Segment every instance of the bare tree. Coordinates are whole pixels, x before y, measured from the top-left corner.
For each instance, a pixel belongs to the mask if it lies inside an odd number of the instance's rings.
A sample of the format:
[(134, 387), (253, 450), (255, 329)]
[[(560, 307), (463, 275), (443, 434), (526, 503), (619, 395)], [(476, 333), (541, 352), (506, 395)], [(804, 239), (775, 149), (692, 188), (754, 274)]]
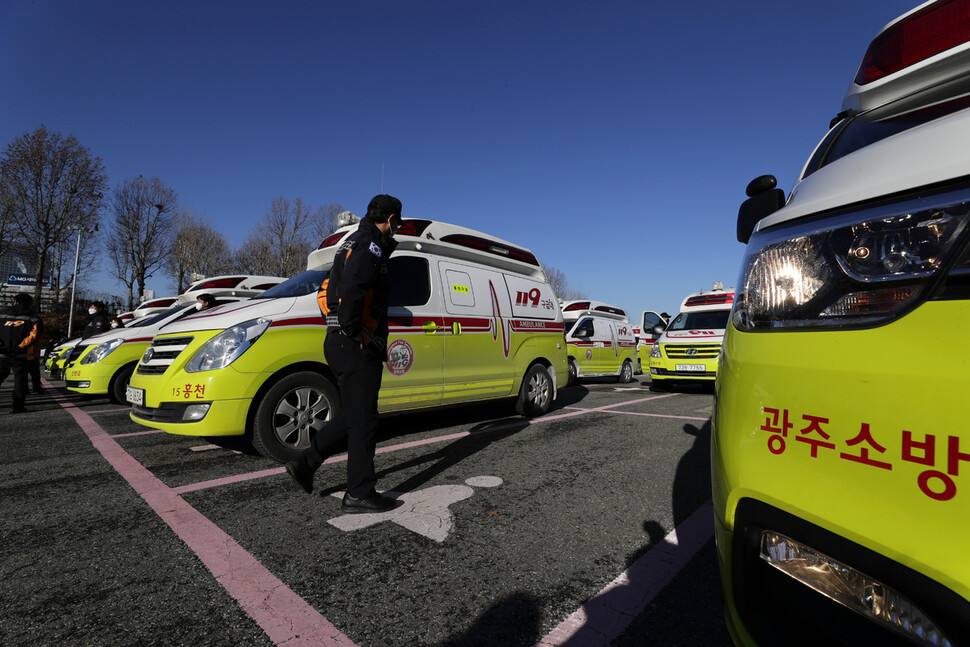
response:
[(248, 235), (238, 254), (239, 269), (250, 273), (289, 277), (300, 273), (305, 269), (307, 256), (315, 244), (310, 241), (315, 232), (311, 225), (312, 209), (299, 198), (291, 202), (283, 197), (274, 199), (262, 218)]
[(565, 300), (582, 299), (587, 298), (583, 291), (570, 287), (565, 273), (554, 267), (541, 263), (540, 264), (547, 281), (552, 288), (557, 297), (561, 300)]
[(230, 246), (225, 236), (213, 228), (206, 220), (204, 216), (190, 209), (178, 209), (173, 218), (171, 252), (165, 262), (165, 270), (174, 280), (177, 292), (181, 293), (191, 282), (192, 273), (210, 276), (228, 273), (234, 270)]
[(159, 178), (145, 178), (139, 174), (137, 178), (126, 180), (116, 188), (113, 196), (112, 211), (114, 216), (107, 239), (106, 248), (115, 275), (128, 289), (128, 308), (135, 308), (135, 287), (137, 284), (137, 295), (143, 294), (146, 280), (155, 271), (162, 268), (168, 255), (171, 242), (170, 223), (176, 204), (175, 191), (163, 184)]
[(336, 230), (336, 219), (337, 215), (345, 210), (341, 204), (337, 203), (331, 203), (319, 207), (315, 210), (312, 218), (311, 233), (311, 244), (318, 245), (330, 234)]
[(49, 267), (50, 256), (55, 245), (67, 242), (77, 230), (93, 230), (99, 221), (101, 204), (107, 184), (103, 163), (72, 136), (65, 137), (42, 126), (33, 132), (21, 136), (9, 144), (0, 160), (0, 203), (5, 214), (11, 218), (18, 240), (37, 254), (34, 298), (40, 304), (45, 269)]

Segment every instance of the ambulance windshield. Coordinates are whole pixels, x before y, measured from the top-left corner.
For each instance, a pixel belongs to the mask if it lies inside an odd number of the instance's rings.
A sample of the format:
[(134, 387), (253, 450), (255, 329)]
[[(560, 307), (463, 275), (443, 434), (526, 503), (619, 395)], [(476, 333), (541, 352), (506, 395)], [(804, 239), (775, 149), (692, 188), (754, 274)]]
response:
[(668, 328), (668, 330), (691, 330), (708, 329), (712, 330), (721, 329), (726, 329), (731, 310), (719, 310), (717, 311), (687, 312), (680, 313), (673, 321)]
[(327, 270), (309, 270), (297, 276), (291, 278), (253, 297), (253, 299), (261, 299), (291, 297), (297, 297), (316, 292), (319, 290), (324, 280), (329, 274), (329, 269)]

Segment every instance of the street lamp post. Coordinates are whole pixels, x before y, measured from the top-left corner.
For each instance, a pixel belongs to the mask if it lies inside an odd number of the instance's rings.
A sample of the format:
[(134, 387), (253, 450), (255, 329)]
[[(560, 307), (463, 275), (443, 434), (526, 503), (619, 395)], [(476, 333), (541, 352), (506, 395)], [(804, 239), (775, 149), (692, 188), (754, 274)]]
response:
[(81, 235), (82, 232), (90, 233), (97, 230), (99, 226), (95, 225), (94, 229), (89, 229), (78, 226), (72, 226), (68, 228), (77, 230), (77, 240), (73, 279), (72, 279), (71, 296), (67, 336), (69, 340), (72, 335), (75, 298), (78, 268), (79, 262), (79, 255)]

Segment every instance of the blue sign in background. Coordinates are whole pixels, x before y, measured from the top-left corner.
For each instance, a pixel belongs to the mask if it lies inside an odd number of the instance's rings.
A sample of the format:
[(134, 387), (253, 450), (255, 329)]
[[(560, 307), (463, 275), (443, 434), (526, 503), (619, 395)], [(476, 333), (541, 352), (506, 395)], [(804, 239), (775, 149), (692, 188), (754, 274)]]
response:
[[(10, 274), (7, 278), (6, 283), (13, 285), (35, 285), (36, 281), (34, 275), (20, 274)], [(43, 285), (50, 287), (51, 283), (51, 277), (46, 276)]]

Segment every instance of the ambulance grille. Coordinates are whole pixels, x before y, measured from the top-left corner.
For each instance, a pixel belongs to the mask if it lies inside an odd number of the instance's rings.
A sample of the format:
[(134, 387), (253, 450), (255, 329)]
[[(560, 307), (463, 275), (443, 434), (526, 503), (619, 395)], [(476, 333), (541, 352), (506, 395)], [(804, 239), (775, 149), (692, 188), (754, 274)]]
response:
[(77, 344), (70, 349), (67, 353), (67, 361), (72, 362), (79, 358), (83, 352), (90, 344), (80, 345), (82, 344)]
[(669, 359), (684, 359), (688, 360), (693, 359), (712, 359), (717, 357), (720, 350), (721, 344), (665, 344), (661, 346)]
[(137, 368), (137, 373), (143, 375), (158, 375), (163, 373), (192, 341), (193, 337), (164, 338), (155, 338), (150, 347), (151, 357), (147, 362), (143, 357)]

